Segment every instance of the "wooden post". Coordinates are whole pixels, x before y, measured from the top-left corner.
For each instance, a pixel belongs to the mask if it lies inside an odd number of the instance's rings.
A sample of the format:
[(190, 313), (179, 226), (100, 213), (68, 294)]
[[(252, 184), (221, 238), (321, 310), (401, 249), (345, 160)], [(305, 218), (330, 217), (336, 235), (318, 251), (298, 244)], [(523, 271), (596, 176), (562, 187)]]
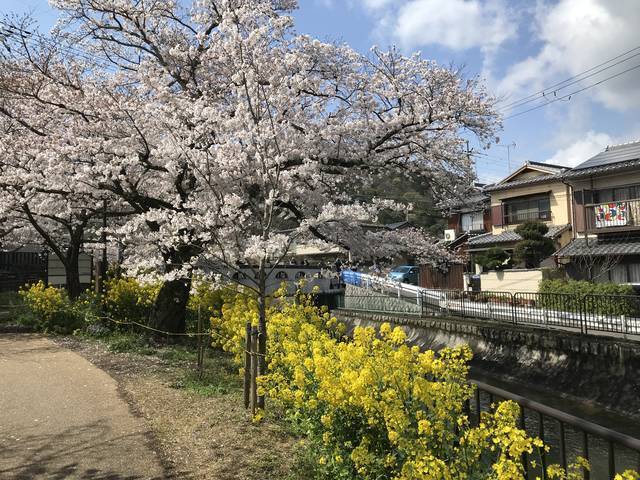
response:
[(266, 348), (266, 332), (261, 329), (258, 329), (256, 339), (256, 346), (257, 372), (254, 381), (255, 394), (257, 398), (257, 408), (261, 409), (265, 409), (265, 399), (264, 395), (258, 395), (257, 390), (257, 378), (266, 374), (266, 360), (265, 356)]
[(252, 340), (251, 336), (252, 334), (251, 322), (247, 322), (246, 325), (245, 351), (244, 366), (244, 382), (243, 386), (244, 400), (245, 409), (248, 409), (250, 405), (251, 387), (251, 369), (252, 367), (251, 362)]
[(252, 415), (255, 415), (258, 404), (257, 386), (258, 366), (259, 361), (258, 352), (259, 348), (258, 341), (258, 328), (254, 326), (252, 330), (251, 367), (251, 407)]
[(95, 261), (94, 269), (95, 271), (95, 293), (99, 295), (103, 294), (103, 274), (102, 276), (103, 267), (102, 260), (99, 259)]
[(197, 358), (197, 362), (198, 378), (201, 380), (203, 376), (204, 351), (203, 346), (203, 327), (201, 315), (201, 306), (199, 303), (198, 307), (197, 322), (197, 347), (198, 351)]

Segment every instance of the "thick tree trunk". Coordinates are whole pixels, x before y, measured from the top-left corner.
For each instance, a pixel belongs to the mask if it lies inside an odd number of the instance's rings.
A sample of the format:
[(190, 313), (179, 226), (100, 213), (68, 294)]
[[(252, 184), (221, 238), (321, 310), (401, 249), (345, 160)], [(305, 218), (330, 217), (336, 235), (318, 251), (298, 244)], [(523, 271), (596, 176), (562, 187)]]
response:
[(66, 257), (63, 262), (65, 268), (66, 282), (66, 288), (69, 298), (76, 299), (82, 293), (81, 289), (79, 269), (79, 247), (71, 245), (68, 250)]
[(164, 282), (160, 290), (151, 314), (150, 322), (150, 326), (155, 329), (165, 332), (176, 333), (185, 333), (186, 329), (186, 308), (190, 293), (191, 283), (191, 279), (178, 279)]

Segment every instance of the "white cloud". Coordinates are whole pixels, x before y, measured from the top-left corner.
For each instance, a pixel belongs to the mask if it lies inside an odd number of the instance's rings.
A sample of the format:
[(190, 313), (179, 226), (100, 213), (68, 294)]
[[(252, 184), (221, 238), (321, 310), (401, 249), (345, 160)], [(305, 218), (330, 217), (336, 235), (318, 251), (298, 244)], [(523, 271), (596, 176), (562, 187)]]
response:
[(381, 9), (385, 7), (389, 6), (395, 1), (393, 0), (360, 0), (364, 7), (373, 10)]
[[(638, 45), (637, 26), (640, 22), (640, 9), (637, 0), (562, 0), (552, 5), (542, 3), (537, 6), (533, 36), (542, 43), (538, 53), (511, 66), (498, 85), (499, 94), (510, 94), (515, 98), (523, 94), (529, 94), (557, 81), (583, 72)], [(640, 106), (640, 68), (611, 80), (582, 94), (596, 99), (607, 108), (624, 110)], [(640, 63), (640, 56), (632, 60), (594, 76), (578, 84), (567, 87), (559, 92), (564, 95)]]
[(464, 50), (472, 48), (494, 49), (513, 36), (516, 31), (514, 23), (510, 21), (505, 4), (499, 0), (488, 0), (484, 2), (477, 0), (449, 0), (445, 2), (438, 0), (411, 0), (400, 7), (397, 12), (397, 20), (393, 28), (393, 35), (404, 48), (414, 48), (422, 45), (439, 44), (454, 50)]
[(556, 153), (544, 162), (547, 163), (565, 166), (574, 167), (587, 160), (605, 149), (607, 145), (616, 143), (609, 134), (600, 132), (588, 131), (583, 137), (576, 140), (567, 146), (556, 151)]

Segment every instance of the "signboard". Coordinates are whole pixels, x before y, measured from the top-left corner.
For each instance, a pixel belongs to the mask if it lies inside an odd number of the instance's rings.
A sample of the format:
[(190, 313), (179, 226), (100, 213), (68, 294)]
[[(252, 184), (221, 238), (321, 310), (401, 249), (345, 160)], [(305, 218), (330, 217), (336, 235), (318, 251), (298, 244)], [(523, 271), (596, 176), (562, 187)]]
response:
[(628, 224), (629, 216), (628, 208), (626, 202), (613, 202), (611, 203), (602, 204), (594, 206), (595, 212), (595, 218), (596, 228), (601, 228), (615, 226), (624, 226)]

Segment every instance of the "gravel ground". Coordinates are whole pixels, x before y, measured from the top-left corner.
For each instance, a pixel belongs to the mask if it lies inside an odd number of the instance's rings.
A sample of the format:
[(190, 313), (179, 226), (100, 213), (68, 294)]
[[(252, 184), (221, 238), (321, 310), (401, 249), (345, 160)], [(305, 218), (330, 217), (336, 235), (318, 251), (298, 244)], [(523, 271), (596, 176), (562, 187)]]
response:
[(75, 337), (58, 337), (55, 342), (75, 351), (111, 375), (118, 383), (121, 395), (128, 401), (133, 411), (148, 422), (166, 467), (179, 479), (293, 479), (299, 477), (292, 472), (292, 454), (296, 440), (289, 435), (283, 427), (267, 421), (255, 426), (243, 406), (240, 379), (229, 371), (229, 364), (221, 366), (221, 355), (215, 353), (205, 374), (212, 376), (212, 384), (216, 385), (215, 376), (226, 377), (219, 388), (208, 388), (201, 390), (192, 387), (188, 380), (192, 375), (193, 367), (188, 361), (165, 358), (172, 352), (160, 349), (153, 355), (110, 352), (102, 342)]

